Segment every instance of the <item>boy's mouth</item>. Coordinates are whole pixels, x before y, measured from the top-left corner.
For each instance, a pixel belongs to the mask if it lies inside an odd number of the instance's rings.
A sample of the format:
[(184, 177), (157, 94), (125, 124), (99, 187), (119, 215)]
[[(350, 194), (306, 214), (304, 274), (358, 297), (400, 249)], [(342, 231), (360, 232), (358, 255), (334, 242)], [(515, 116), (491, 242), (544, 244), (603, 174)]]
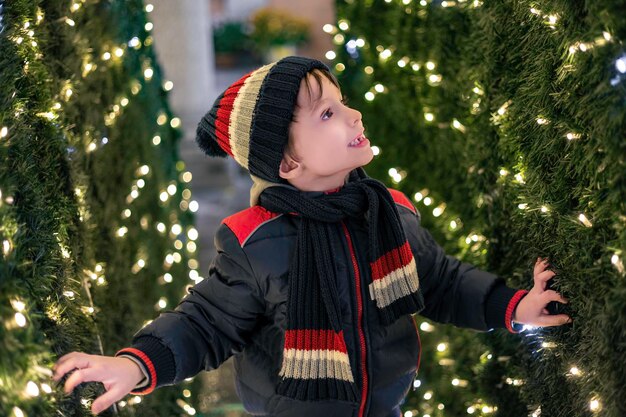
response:
[(349, 147), (353, 147), (357, 146), (363, 142), (365, 140), (366, 140), (365, 136), (362, 134), (360, 135), (348, 144)]

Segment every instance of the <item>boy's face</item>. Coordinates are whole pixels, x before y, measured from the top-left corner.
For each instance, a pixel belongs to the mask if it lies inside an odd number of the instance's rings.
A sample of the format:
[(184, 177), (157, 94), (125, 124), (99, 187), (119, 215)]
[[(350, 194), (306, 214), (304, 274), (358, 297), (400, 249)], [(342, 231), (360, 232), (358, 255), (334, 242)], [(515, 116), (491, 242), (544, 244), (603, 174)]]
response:
[[(369, 141), (362, 135), (364, 131), (360, 112), (343, 104), (341, 91), (325, 77), (321, 76), (323, 87), (321, 91), (314, 77), (308, 74), (311, 96), (304, 80), (302, 79), (297, 99), (298, 104), (294, 113), (294, 120), (291, 124), (292, 148), (296, 157), (293, 158), (286, 152), (279, 174), (300, 189), (321, 191), (342, 186), (349, 171), (367, 164), (372, 160), (373, 156)], [(360, 141), (354, 142), (358, 137)]]

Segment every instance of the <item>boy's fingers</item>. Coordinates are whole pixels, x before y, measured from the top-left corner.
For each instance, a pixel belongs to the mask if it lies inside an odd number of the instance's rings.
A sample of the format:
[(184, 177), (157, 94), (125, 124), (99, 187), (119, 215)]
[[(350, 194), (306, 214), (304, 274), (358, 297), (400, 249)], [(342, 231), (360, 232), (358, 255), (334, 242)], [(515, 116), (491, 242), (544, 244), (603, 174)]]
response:
[(77, 352), (73, 352), (65, 356), (56, 364), (54, 373), (53, 378), (55, 381), (58, 380), (70, 371), (76, 368), (85, 368), (89, 366), (89, 355), (83, 353)]
[(565, 324), (573, 322), (570, 317), (564, 314), (559, 315), (543, 315), (539, 318), (540, 326), (544, 327), (564, 325)]
[(69, 376), (65, 384), (65, 393), (70, 393), (78, 385), (84, 382), (99, 381), (98, 375), (96, 371), (92, 368), (86, 368), (84, 369), (79, 369), (77, 370)]
[(535, 285), (539, 285), (541, 288), (545, 290), (548, 281), (556, 275), (555, 271), (549, 270), (545, 270), (545, 271), (535, 274), (534, 279)]
[(97, 414), (107, 409), (115, 402), (121, 399), (125, 394), (115, 387), (113, 387), (95, 400), (92, 405), (92, 413)]
[(550, 302), (551, 301), (556, 301), (565, 304), (569, 303), (568, 302), (561, 294), (553, 290), (547, 290), (540, 295), (542, 298), (544, 305)]
[(80, 354), (80, 352), (72, 352), (67, 354), (66, 354), (59, 358), (53, 367), (54, 370), (58, 369), (59, 367), (68, 361), (71, 360)]

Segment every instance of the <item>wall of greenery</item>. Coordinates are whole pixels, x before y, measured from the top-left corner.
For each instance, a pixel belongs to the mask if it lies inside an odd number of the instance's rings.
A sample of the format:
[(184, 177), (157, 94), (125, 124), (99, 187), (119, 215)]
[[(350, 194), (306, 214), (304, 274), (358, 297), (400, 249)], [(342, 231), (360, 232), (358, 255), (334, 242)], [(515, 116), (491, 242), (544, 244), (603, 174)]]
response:
[(626, 416), (626, 288), (624, 265), (626, 242), (626, 26), (626, 1), (527, 1), (337, 0), (337, 23), (325, 27), (338, 47), (328, 55), (352, 106), (362, 111), (366, 132), (378, 153), (367, 172), (412, 197), (425, 224), (448, 253), (505, 278), (510, 286), (529, 289), (532, 285), (532, 267), (537, 257), (548, 257), (557, 274), (551, 285), (570, 300), (565, 310), (573, 317), (573, 324), (557, 328), (526, 329), (520, 336), (502, 330), (480, 333), (416, 319), (422, 330), (423, 353), (418, 385), (408, 396), (402, 412), (415, 416), (606, 416)]
[[(193, 213), (197, 208), (187, 184), (191, 178), (177, 152), (180, 120), (173, 115), (166, 100), (172, 85), (163, 78), (152, 46), (150, 6), (138, 1), (116, 1), (59, 0), (55, 1), (15, 0), (0, 2), (0, 330), (0, 416), (90, 416), (90, 402), (104, 387), (95, 383), (84, 384), (67, 397), (50, 381), (50, 367), (59, 356), (74, 350), (111, 355), (129, 343), (134, 332), (163, 309), (175, 306), (189, 283), (198, 278)], [(193, 413), (195, 381), (159, 390), (146, 398), (130, 397), (118, 405), (118, 415), (168, 416)], [(114, 415), (112, 409), (102, 415)]]

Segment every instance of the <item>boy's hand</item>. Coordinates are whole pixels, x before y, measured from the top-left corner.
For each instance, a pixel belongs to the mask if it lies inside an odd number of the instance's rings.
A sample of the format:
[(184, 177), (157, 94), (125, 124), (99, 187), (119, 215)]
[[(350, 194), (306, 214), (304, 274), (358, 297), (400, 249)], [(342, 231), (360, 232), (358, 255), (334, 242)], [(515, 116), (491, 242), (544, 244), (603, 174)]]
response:
[(546, 308), (547, 304), (552, 301), (556, 301), (561, 303), (568, 304), (567, 300), (554, 290), (546, 290), (548, 280), (552, 278), (557, 273), (546, 269), (548, 265), (547, 259), (538, 258), (534, 267), (534, 285), (527, 295), (522, 298), (513, 314), (513, 321), (519, 323), (538, 327), (549, 326), (557, 326), (569, 323), (573, 320), (565, 314), (551, 315)]
[(144, 377), (143, 373), (138, 365), (128, 358), (91, 355), (79, 352), (72, 352), (60, 358), (54, 366), (53, 380), (57, 382), (68, 372), (75, 370), (67, 379), (65, 383), (65, 392), (70, 393), (79, 383), (94, 381), (102, 382), (107, 392), (96, 399), (92, 405), (92, 413), (97, 414), (106, 409), (129, 393)]

